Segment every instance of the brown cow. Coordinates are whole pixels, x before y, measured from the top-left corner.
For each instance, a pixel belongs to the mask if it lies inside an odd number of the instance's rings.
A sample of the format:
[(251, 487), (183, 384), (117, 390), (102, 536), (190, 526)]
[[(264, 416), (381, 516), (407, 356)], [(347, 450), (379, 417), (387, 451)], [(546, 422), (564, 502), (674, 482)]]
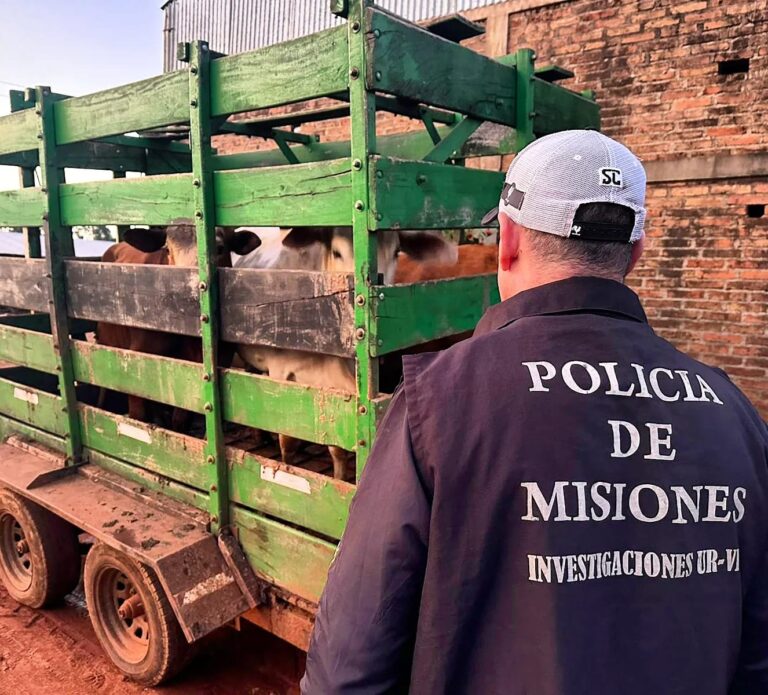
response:
[[(493, 273), (497, 273), (498, 257), (498, 249), (497, 245), (467, 244), (458, 247), (458, 261), (454, 263), (416, 262), (404, 253), (400, 253), (394, 277), (395, 284), (405, 284)], [(458, 334), (438, 339), (385, 355), (380, 360), (379, 386), (383, 392), (393, 392), (402, 377), (402, 355), (443, 350), (471, 336), (471, 331)]]
[(458, 260), (453, 263), (441, 263), (428, 260), (419, 262), (412, 259), (405, 253), (401, 253), (398, 258), (394, 279), (394, 284), (406, 284), (426, 281), (493, 273), (497, 272), (498, 258), (498, 247), (494, 245), (466, 244), (458, 247)]
[[(156, 265), (197, 266), (197, 251), (194, 225), (180, 223), (172, 225), (165, 229), (129, 229), (125, 235), (125, 241), (116, 244), (107, 249), (102, 258), (102, 262), (127, 264)], [(97, 325), (96, 340), (103, 345), (198, 362), (202, 362), (202, 345), (199, 338), (102, 322)], [(220, 267), (231, 267), (231, 253), (242, 255), (254, 250), (260, 245), (260, 238), (250, 231), (238, 231), (216, 228), (215, 266)], [(128, 395), (128, 415), (134, 419), (147, 420), (147, 407), (145, 399)], [(182, 426), (188, 414), (180, 409), (174, 409), (172, 427), (177, 430)], [(103, 391), (99, 401), (103, 404)]]

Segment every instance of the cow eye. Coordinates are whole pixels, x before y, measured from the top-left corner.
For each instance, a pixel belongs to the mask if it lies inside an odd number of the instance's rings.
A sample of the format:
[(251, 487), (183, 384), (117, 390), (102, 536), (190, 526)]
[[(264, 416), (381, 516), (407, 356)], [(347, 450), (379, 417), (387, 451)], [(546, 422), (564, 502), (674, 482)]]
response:
[(336, 249), (332, 249), (332, 254), (334, 259), (341, 260), (342, 258), (342, 253)]

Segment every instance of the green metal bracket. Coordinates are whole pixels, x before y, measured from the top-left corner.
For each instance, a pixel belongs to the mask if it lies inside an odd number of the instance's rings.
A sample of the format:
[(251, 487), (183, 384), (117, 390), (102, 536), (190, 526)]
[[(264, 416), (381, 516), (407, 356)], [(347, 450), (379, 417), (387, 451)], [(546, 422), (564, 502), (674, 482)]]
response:
[(63, 169), (58, 166), (53, 106), (56, 100), (48, 87), (36, 87), (35, 112), (38, 117), (38, 130), (41, 189), (44, 195), (45, 207), (43, 222), (46, 250), (47, 277), (50, 281), (50, 303), (51, 329), (54, 351), (58, 360), (57, 368), (60, 396), (67, 423), (66, 442), (66, 466), (82, 463), (82, 439), (77, 408), (66, 301), (66, 280), (64, 258), (74, 256), (74, 246), (71, 229), (62, 225), (59, 202), (59, 185), (64, 182)]
[(534, 103), (534, 78), (535, 70), (534, 66), (535, 54), (533, 50), (524, 48), (517, 51), (515, 55), (517, 96), (515, 109), (516, 151), (520, 151), (535, 139), (534, 130), (534, 120), (535, 116)]
[(367, 64), (369, 53), (366, 10), (369, 4), (369, 0), (350, 0), (348, 23), (349, 69), (349, 96), (351, 123), (351, 141), (353, 220), (353, 243), (355, 259), (355, 306), (354, 313), (356, 345), (356, 374), (358, 395), (356, 428), (357, 440), (357, 478), (359, 479), (368, 456), (375, 432), (375, 415), (371, 400), (378, 391), (378, 361), (371, 356), (371, 341), (376, 339), (376, 320), (370, 308), (370, 289), (378, 279), (377, 256), (377, 236), (369, 230), (370, 189), (369, 182), (370, 153), (376, 150), (376, 98), (374, 93), (367, 91), (364, 77), (367, 73)]
[(425, 112), (422, 115), (421, 119), (432, 141), (436, 146), (441, 142), (441, 137), (437, 130), (433, 120), (430, 114)]
[(207, 42), (197, 41), (190, 44), (189, 65), (190, 142), (192, 153), (192, 173), (194, 213), (198, 253), (200, 311), (203, 364), (203, 379), (202, 388), (206, 429), (204, 455), (210, 471), (209, 506), (212, 532), (216, 533), (229, 524), (229, 484), (222, 426), (219, 374), (217, 370), (218, 320), (218, 274), (212, 260), (215, 256), (216, 234), (213, 171), (211, 164), (210, 55)]
[(450, 130), (442, 139), (427, 155), (423, 157), (423, 161), (428, 161), (442, 163), (454, 157), (458, 156), (462, 147), (473, 133), (482, 125), (483, 121), (470, 117), (465, 117)]

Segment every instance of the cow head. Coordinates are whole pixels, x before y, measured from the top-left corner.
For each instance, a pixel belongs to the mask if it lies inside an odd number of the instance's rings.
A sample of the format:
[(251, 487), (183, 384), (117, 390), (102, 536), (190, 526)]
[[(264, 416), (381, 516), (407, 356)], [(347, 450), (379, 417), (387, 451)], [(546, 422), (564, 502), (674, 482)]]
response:
[[(168, 248), (169, 265), (192, 267), (198, 266), (195, 226), (188, 223), (175, 223), (166, 228), (154, 227), (147, 229), (132, 228), (126, 231), (124, 239), (131, 246), (146, 253), (151, 253), (159, 250), (164, 246)], [(217, 267), (231, 267), (231, 252), (242, 256), (258, 248), (261, 242), (258, 236), (250, 231), (235, 231), (231, 228), (217, 227), (215, 237), (214, 262)]]
[[(398, 252), (403, 251), (416, 261), (428, 261), (449, 264), (457, 262), (457, 246), (445, 240), (438, 232), (415, 231), (383, 230), (378, 233), (378, 247), (377, 251), (378, 271), (384, 277), (384, 284), (391, 284), (395, 274)], [(319, 261), (314, 269), (320, 270), (351, 273), (355, 270), (352, 237), (352, 230), (348, 227), (294, 227), (287, 233), (282, 242), (285, 247), (298, 251), (314, 249), (320, 251)]]

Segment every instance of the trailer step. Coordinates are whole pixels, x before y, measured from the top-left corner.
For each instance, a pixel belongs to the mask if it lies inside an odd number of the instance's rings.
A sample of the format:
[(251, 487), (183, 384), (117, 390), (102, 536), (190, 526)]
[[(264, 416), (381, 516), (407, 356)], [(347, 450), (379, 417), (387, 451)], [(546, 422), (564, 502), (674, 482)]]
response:
[(231, 556), (237, 552), (230, 547), (235, 539), (228, 539), (228, 557), (223, 556), (215, 537), (211, 535), (198, 511), (164, 497), (153, 497), (143, 488), (91, 464), (64, 469), (64, 456), (23, 440), (12, 438), (0, 447), (0, 485), (10, 488), (68, 521), (100, 541), (151, 567), (158, 575), (188, 641), (192, 642), (239, 616), (254, 605), (254, 578), (248, 576), (251, 567), (234, 566)]

